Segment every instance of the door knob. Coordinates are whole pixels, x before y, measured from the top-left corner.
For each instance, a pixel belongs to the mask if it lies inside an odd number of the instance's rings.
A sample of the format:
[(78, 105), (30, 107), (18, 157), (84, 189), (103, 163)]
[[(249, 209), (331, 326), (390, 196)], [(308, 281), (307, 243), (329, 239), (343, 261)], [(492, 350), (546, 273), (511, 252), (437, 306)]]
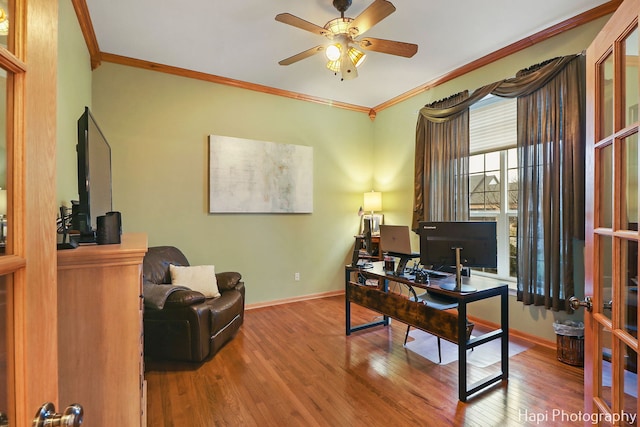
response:
[(55, 407), (53, 403), (49, 402), (44, 404), (37, 412), (32, 425), (34, 427), (78, 427), (82, 424), (83, 418), (83, 409), (81, 405), (77, 404), (72, 404), (66, 408), (63, 414), (55, 413)]
[(592, 297), (588, 296), (586, 296), (584, 301), (581, 301), (574, 296), (572, 296), (569, 300), (569, 304), (572, 309), (576, 310), (580, 307), (585, 307), (586, 310), (590, 312), (592, 311)]
[(9, 424), (8, 417), (5, 413), (1, 412), (0, 413), (0, 427), (9, 427)]

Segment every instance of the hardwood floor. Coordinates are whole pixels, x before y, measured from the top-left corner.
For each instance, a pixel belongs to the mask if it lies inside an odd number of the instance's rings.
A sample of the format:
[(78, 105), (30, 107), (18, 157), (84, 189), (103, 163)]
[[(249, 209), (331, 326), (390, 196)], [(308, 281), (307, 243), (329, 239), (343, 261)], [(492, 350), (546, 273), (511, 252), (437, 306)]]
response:
[[(557, 361), (554, 350), (537, 346), (510, 358), (510, 380), (476, 396), (466, 404), (457, 400), (457, 362), (440, 366), (402, 347), (406, 325), (394, 320), (392, 325), (345, 335), (344, 297), (338, 296), (250, 310), (246, 312), (245, 322), (237, 336), (213, 358), (199, 365), (147, 361), (148, 423), (150, 427), (269, 426), (444, 426), (583, 425), (554, 415), (554, 411), (564, 411), (565, 415), (578, 413), (583, 407), (583, 370)], [(371, 321), (377, 314), (352, 303), (353, 324)], [(470, 367), (470, 380), (487, 371)]]

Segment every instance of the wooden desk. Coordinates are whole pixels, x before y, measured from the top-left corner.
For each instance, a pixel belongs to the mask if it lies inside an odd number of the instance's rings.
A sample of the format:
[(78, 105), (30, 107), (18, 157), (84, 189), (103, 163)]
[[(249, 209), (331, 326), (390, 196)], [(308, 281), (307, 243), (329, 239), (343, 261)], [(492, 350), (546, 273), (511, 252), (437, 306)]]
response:
[[(433, 280), (428, 284), (418, 284), (406, 278), (384, 274), (383, 262), (373, 262), (373, 269), (359, 269), (348, 265), (345, 270), (346, 334), (377, 326), (387, 326), (392, 318), (458, 344), (459, 384), (459, 400), (465, 402), (471, 396), (500, 381), (508, 380), (508, 286), (504, 284), (495, 285), (495, 282), (481, 277), (463, 277), (463, 284), (475, 287), (477, 292), (463, 293), (442, 289), (438, 284), (439, 280)], [(501, 373), (483, 379), (471, 385), (467, 385), (467, 350), (497, 339), (501, 339)], [(500, 328), (477, 337), (467, 339), (467, 304), (492, 297), (500, 297), (501, 317)], [(458, 315), (437, 309), (419, 302), (415, 302), (403, 296), (389, 292), (389, 281), (403, 283), (413, 287), (427, 289), (430, 293), (439, 294), (457, 299), (458, 304)], [(383, 320), (355, 326), (351, 326), (350, 306), (352, 302), (383, 314)], [(353, 280), (354, 275), (361, 278), (377, 280), (379, 286), (369, 286), (362, 284), (360, 279)]]

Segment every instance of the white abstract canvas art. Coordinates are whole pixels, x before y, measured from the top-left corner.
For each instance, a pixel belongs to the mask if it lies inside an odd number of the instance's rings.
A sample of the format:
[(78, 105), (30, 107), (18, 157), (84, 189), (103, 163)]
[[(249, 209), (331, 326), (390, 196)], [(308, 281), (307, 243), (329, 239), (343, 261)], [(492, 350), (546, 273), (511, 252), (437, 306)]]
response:
[(215, 135), (209, 135), (209, 212), (214, 213), (311, 213), (313, 209), (313, 147), (285, 144)]

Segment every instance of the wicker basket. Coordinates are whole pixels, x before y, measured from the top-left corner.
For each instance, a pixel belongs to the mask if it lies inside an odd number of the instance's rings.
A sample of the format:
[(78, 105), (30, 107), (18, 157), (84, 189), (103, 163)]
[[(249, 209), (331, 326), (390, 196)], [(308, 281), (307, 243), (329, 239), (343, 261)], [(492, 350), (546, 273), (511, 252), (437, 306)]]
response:
[(571, 336), (557, 335), (557, 357), (559, 361), (576, 366), (583, 366), (584, 352), (584, 336)]

